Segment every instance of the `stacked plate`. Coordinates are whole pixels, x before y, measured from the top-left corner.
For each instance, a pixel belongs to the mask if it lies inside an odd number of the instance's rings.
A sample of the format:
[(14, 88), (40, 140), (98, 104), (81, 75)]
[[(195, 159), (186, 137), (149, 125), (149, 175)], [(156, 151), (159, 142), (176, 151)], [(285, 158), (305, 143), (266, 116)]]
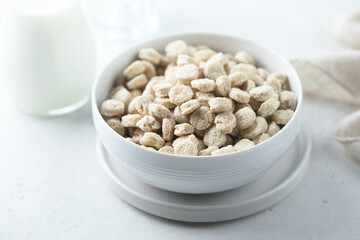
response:
[(229, 220), (247, 216), (263, 210), (277, 203), (290, 193), (303, 178), (307, 169), (311, 147), (311, 140), (309, 135), (302, 130), (292, 145), (276, 164), (269, 169), (254, 181), (243, 186), (227, 191), (209, 194), (184, 194), (163, 190), (150, 185), (142, 181), (123, 168), (119, 162), (109, 154), (99, 140), (97, 142), (97, 148), (98, 158), (106, 181), (110, 186), (120, 197), (134, 206), (146, 212), (162, 217), (174, 220), (193, 222), (212, 222)]

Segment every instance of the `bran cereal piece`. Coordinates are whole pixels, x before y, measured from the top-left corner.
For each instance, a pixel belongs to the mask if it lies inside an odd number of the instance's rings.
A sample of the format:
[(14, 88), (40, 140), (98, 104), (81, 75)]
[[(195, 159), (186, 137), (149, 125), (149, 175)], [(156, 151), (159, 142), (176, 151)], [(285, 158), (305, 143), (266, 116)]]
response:
[(217, 129), (226, 134), (230, 134), (236, 126), (236, 119), (233, 113), (229, 112), (223, 112), (225, 113), (220, 113), (215, 117), (215, 121), (214, 121), (216, 128)]
[(171, 57), (176, 57), (181, 54), (185, 53), (187, 48), (187, 44), (182, 40), (175, 40), (175, 41), (168, 43), (165, 47), (166, 56)]
[(189, 134), (191, 135), (181, 136), (177, 138), (173, 141), (173, 147), (176, 147), (180, 142), (189, 140), (190, 141), (197, 145), (198, 144), (198, 140), (194, 134)]
[[(137, 110), (135, 105), (137, 100), (138, 100), (136, 97), (132, 100), (131, 100), (128, 106), (127, 111), (128, 114), (138, 114), (139, 112)], [(139, 95), (138, 97), (140, 97)]]
[(117, 91), (121, 90), (121, 89), (125, 87), (120, 85), (118, 86), (117, 86), (111, 89), (110, 93), (108, 94), (107, 99), (111, 99)]
[(226, 134), (225, 134), (216, 128), (214, 124), (213, 126), (206, 130), (203, 141), (206, 146), (215, 146), (220, 147), (224, 145), (226, 141)]
[(236, 53), (235, 57), (234, 57), (237, 62), (239, 63), (243, 63), (248, 64), (255, 65), (255, 63), (252, 57), (247, 53), (243, 51), (239, 51), (241, 52)]
[(175, 152), (173, 147), (169, 146), (165, 146), (161, 148), (157, 151), (170, 154), (174, 154)]
[(244, 139), (240, 140), (240, 141), (236, 143), (234, 147), (236, 151), (239, 151), (247, 149), (251, 147), (255, 146), (255, 143), (252, 141), (248, 139)]
[(125, 130), (126, 130), (119, 119), (117, 118), (109, 118), (111, 119), (107, 119), (106, 122), (113, 130), (122, 136), (126, 135), (125, 134)]
[(271, 117), (273, 121), (277, 124), (279, 124), (283, 125), (287, 124), (289, 120), (290, 120), (294, 113), (295, 112), (289, 109), (287, 110), (277, 110), (273, 113)]
[(261, 143), (270, 138), (270, 134), (269, 136), (267, 133), (263, 133), (259, 135), (254, 138), (253, 141), (255, 144), (256, 145), (260, 144)]
[(154, 147), (155, 149), (159, 149), (163, 146), (165, 142), (161, 137), (161, 136), (155, 133), (151, 132), (145, 132), (143, 136), (140, 140), (140, 144), (147, 147)]
[(248, 77), (246, 78), (253, 79), (251, 78), (257, 74), (257, 70), (255, 66), (253, 65), (241, 63), (240, 63), (233, 67), (231, 73), (238, 72), (242, 72)]
[(249, 93), (252, 89), (256, 87), (255, 83), (251, 80), (249, 80), (245, 81), (241, 86), (241, 89)]
[(178, 82), (184, 84), (190, 84), (192, 80), (197, 79), (199, 75), (199, 72), (197, 66), (193, 64), (188, 64), (186, 65), (180, 66), (177, 70), (175, 74), (175, 78), (176, 77)]
[(273, 78), (275, 78), (279, 80), (281, 84), (282, 85), (286, 84), (288, 80), (288, 78), (286, 74), (278, 72), (273, 72), (275, 73), (272, 73), (267, 76), (267, 80), (269, 80)]
[(237, 124), (237, 128), (241, 130), (242, 130), (246, 129), (252, 125), (256, 119), (256, 115), (254, 111), (250, 108), (249, 107), (245, 107), (239, 110), (234, 114), (236, 118)]
[(145, 66), (145, 70), (144, 74), (146, 75), (147, 79), (149, 79), (153, 78), (156, 74), (156, 70), (153, 64), (147, 61), (141, 61), (143, 62)]
[(193, 112), (200, 107), (200, 103), (195, 99), (191, 99), (193, 100), (190, 100), (180, 105), (181, 114), (186, 115), (187, 115)]
[(159, 64), (161, 57), (161, 56), (155, 49), (151, 48), (144, 48), (140, 50), (138, 55), (139, 59), (148, 61), (149, 62), (155, 65)]
[(198, 152), (200, 153), (197, 155), (202, 156), (209, 156), (213, 154), (210, 154), (214, 151), (220, 149), (216, 146), (210, 146), (205, 149)]
[(169, 116), (170, 112), (170, 110), (163, 106), (159, 104), (153, 103), (152, 102), (149, 106), (149, 114), (154, 117), (159, 118), (165, 118)]
[(149, 82), (147, 84), (143, 92), (142, 93), (143, 96), (148, 96), (152, 98), (153, 100), (156, 97), (154, 92), (153, 87), (154, 86), (160, 83), (164, 82), (164, 77), (162, 76), (158, 76), (151, 78)]
[(265, 82), (263, 78), (258, 74), (254, 75), (251, 77), (251, 79), (255, 84), (257, 86), (262, 86)]
[(276, 133), (280, 131), (280, 127), (273, 121), (272, 121), (268, 124), (268, 128), (266, 132), (268, 134), (271, 136), (275, 135)]
[(136, 100), (135, 103), (135, 107), (137, 111), (141, 114), (145, 115), (149, 113), (149, 106), (152, 102), (152, 98), (149, 96), (140, 96), (135, 99), (132, 101)]
[(179, 56), (178, 54), (177, 61), (177, 65), (180, 66), (186, 65), (189, 64), (193, 64), (197, 66), (199, 69), (200, 65), (200, 61), (199, 61), (192, 57), (184, 54), (180, 54)]
[(279, 102), (280, 100), (280, 95), (278, 93), (274, 93), (274, 95), (272, 97), (278, 100)]
[(167, 141), (171, 141), (173, 138), (174, 132), (175, 120), (171, 118), (164, 118), (162, 121), (162, 131), (163, 139)]
[(194, 133), (194, 127), (191, 125), (187, 123), (181, 123), (183, 124), (179, 124), (175, 125), (174, 131), (174, 135), (179, 136), (183, 136), (188, 135)]
[(234, 146), (230, 145), (223, 147), (217, 150), (212, 151), (211, 154), (212, 156), (224, 154), (235, 152), (235, 150)]
[(130, 92), (124, 87), (123, 87), (117, 91), (112, 97), (112, 99), (118, 100), (123, 102), (125, 104), (125, 108), (129, 103), (130, 101), (132, 96)]
[(246, 128), (248, 129), (241, 130), (241, 135), (245, 138), (252, 139), (261, 133), (262, 127), (258, 122), (258, 121), (256, 118), (254, 122), (250, 127)]
[(140, 144), (140, 141), (142, 137), (143, 137), (145, 132), (140, 129), (135, 129), (132, 135), (133, 142), (138, 143), (136, 144)]
[(214, 115), (210, 109), (210, 108), (205, 106), (201, 106), (201, 107), (192, 113), (190, 117), (190, 123), (198, 130), (204, 130), (210, 127), (214, 120)]
[(241, 87), (246, 81), (250, 80), (247, 76), (247, 75), (242, 72), (233, 72), (228, 76), (230, 83), (232, 87)]
[(147, 78), (145, 74), (140, 74), (128, 81), (126, 85), (130, 90), (141, 88), (145, 86), (148, 82)]
[(210, 98), (211, 99), (216, 97), (211, 93), (197, 92), (195, 94), (196, 98), (199, 102), (201, 106), (209, 106), (208, 102), (209, 102)]
[(215, 81), (207, 78), (203, 78), (205, 79), (199, 79), (191, 81), (191, 87), (196, 89), (200, 91), (201, 92), (210, 92), (214, 90), (215, 88)]
[(161, 82), (163, 83), (159, 83), (153, 86), (152, 88), (154, 92), (156, 97), (160, 97), (164, 98), (169, 96), (168, 95), (170, 90), (173, 86), (173, 84), (165, 82)]
[(261, 86), (253, 88), (249, 91), (250, 97), (254, 100), (258, 102), (263, 102), (267, 100), (273, 96), (274, 95), (274, 91), (272, 87), (270, 86)]
[(139, 114), (130, 114), (122, 116), (122, 122), (123, 126), (128, 127), (137, 127), (137, 122), (143, 117)]
[(137, 60), (132, 63), (125, 69), (123, 73), (124, 75), (127, 79), (131, 79), (138, 75), (139, 75), (145, 72), (146, 68), (143, 62), (139, 60)]
[(290, 109), (294, 111), (296, 107), (297, 103), (297, 99), (295, 93), (288, 91), (282, 91), (279, 96), (280, 100), (280, 108), (283, 109)]
[(181, 84), (175, 84), (177, 85), (173, 86), (169, 92), (169, 98), (171, 102), (177, 105), (180, 105), (185, 102), (191, 99), (193, 95), (193, 92), (191, 88), (185, 85)]
[(165, 73), (164, 77), (166, 78), (167, 76), (171, 75), (175, 76), (176, 70), (180, 67), (175, 64), (177, 63), (171, 62), (165, 67)]
[(233, 103), (230, 99), (221, 97), (217, 97), (209, 100), (209, 102), (210, 110), (215, 113), (219, 113), (224, 112), (231, 111), (233, 107)]
[(177, 106), (174, 110), (174, 117), (176, 121), (176, 122), (181, 123), (189, 123), (190, 121), (190, 115), (184, 115), (181, 113), (180, 106)]
[(191, 141), (189, 140), (184, 140), (186, 141), (182, 141), (174, 147), (175, 154), (189, 156), (197, 156), (198, 152), (197, 145)]
[(231, 89), (231, 84), (229, 79), (226, 75), (224, 76), (219, 76), (216, 80), (216, 87), (215, 87), (217, 95), (220, 96), (226, 97), (229, 96), (229, 93)]
[(238, 88), (233, 87), (230, 91), (229, 96), (231, 98), (236, 101), (240, 103), (248, 103), (250, 99), (250, 97), (249, 93)]
[(269, 73), (266, 69), (262, 68), (258, 68), (257, 71), (258, 75), (262, 77), (261, 78), (265, 81), (267, 78), (269, 74)]
[(207, 78), (215, 80), (219, 77), (223, 75), (226, 75), (226, 72), (225, 72), (223, 59), (224, 57), (222, 53), (218, 53), (213, 56), (208, 60), (204, 70), (204, 73)]
[(260, 105), (259, 109), (257, 111), (258, 116), (267, 117), (273, 114), (279, 107), (280, 103), (276, 98), (272, 97), (271, 97)]
[(161, 125), (158, 120), (151, 116), (147, 115), (144, 115), (136, 124), (136, 126), (145, 132), (152, 132), (156, 131), (161, 128)]
[(164, 98), (156, 97), (154, 101), (154, 102), (159, 104), (169, 109), (172, 109), (176, 107), (176, 105), (171, 102), (169, 98)]
[(207, 61), (213, 56), (217, 53), (216, 52), (210, 49), (201, 49), (197, 51), (194, 54), (194, 58), (198, 61), (202, 61), (206, 62)]
[(281, 90), (281, 81), (279, 79), (272, 77), (273, 78), (269, 78), (264, 84), (264, 85), (269, 86), (270, 86), (274, 89), (275, 93), (279, 93)]
[(109, 117), (118, 116), (122, 115), (125, 111), (125, 105), (122, 101), (111, 99), (107, 100), (105, 100), (102, 104), (100, 108), (100, 112), (102, 116)]
[(265, 118), (260, 116), (257, 116), (256, 118), (258, 122), (258, 123), (261, 127), (261, 133), (265, 133), (266, 132), (268, 128), (268, 124)]

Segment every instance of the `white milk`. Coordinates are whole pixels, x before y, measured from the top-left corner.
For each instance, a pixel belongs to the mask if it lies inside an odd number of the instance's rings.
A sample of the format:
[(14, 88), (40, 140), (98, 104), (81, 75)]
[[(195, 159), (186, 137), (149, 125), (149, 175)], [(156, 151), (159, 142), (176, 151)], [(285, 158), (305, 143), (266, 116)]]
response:
[(75, 0), (41, 0), (15, 1), (11, 0), (5, 10), (3, 17), (1, 43), (2, 70), (4, 80), (7, 84), (15, 104), (24, 111), (38, 115), (57, 115), (69, 112), (83, 105), (89, 97), (91, 86), (95, 76), (96, 67), (95, 46), (79, 2)]

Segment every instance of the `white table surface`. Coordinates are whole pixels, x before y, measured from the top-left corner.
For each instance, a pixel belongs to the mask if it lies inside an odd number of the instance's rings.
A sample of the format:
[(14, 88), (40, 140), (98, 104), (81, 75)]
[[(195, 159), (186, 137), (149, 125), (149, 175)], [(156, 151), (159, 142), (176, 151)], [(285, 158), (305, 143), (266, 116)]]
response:
[[(346, 156), (342, 148), (334, 139), (334, 132), (338, 120), (356, 109), (342, 104), (312, 99), (306, 96), (303, 112), (304, 125), (311, 131), (313, 142), (310, 167), (305, 178), (291, 195), (276, 206), (247, 218), (215, 224), (193, 224), (164, 220), (139, 211), (120, 199), (110, 190), (101, 177), (94, 148), (96, 136), (92, 121), (89, 104), (78, 111), (65, 117), (50, 119), (37, 118), (23, 114), (14, 109), (1, 79), (0, 87), (0, 239), (200, 239), (360, 239), (360, 164)], [(331, 41), (324, 29), (334, 16), (341, 12), (360, 8), (360, 2), (355, 0), (329, 1), (222, 1), (210, 3), (204, 8), (207, 1), (170, 1), (160, 0), (159, 5), (161, 20), (161, 32), (200, 30), (236, 34), (256, 39), (275, 49), (288, 58), (303, 56), (334, 50), (335, 46)], [(102, 66), (121, 49), (120, 45), (104, 40), (99, 33), (97, 37), (100, 56), (100, 66)]]

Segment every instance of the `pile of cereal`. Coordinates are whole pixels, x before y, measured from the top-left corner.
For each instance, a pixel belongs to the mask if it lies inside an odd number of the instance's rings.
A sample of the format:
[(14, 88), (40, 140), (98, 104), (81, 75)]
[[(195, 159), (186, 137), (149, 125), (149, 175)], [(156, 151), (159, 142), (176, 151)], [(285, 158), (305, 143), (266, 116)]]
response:
[(275, 134), (291, 119), (297, 104), (296, 94), (288, 90), (287, 76), (277, 72), (269, 74), (267, 70), (256, 67), (253, 59), (245, 52), (241, 51), (234, 55), (217, 52), (203, 45), (195, 46), (187, 45), (183, 40), (177, 40), (166, 45), (164, 55), (151, 48), (141, 49), (138, 55), (139, 59), (130, 64), (115, 81), (115, 87), (110, 93), (107, 100), (103, 102), (100, 111), (109, 126), (130, 141), (157, 151), (172, 154), (197, 156), (216, 155), (238, 151), (251, 147), (268, 139)]

